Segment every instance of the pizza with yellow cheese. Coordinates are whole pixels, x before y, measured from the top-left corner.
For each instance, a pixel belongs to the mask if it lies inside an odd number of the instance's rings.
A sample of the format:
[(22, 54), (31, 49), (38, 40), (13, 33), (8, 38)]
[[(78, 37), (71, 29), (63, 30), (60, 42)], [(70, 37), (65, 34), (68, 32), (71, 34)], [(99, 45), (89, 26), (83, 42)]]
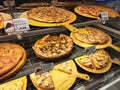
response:
[(70, 62), (71, 61), (66, 61), (68, 62), (65, 62), (61, 64), (55, 66), (54, 69), (57, 70), (58, 70), (65, 73), (70, 74), (72, 73), (72, 66)]
[(0, 43), (0, 75), (2, 75), (6, 73), (16, 66), (17, 64), (21, 59), (23, 55), (23, 50), (20, 48), (22, 47), (16, 44), (10, 43)]
[(6, 20), (11, 20), (12, 19), (11, 15), (10, 15), (6, 13), (0, 12), (0, 28), (1, 30), (4, 26), (4, 25), (3, 21)]
[(73, 13), (69, 11), (61, 8), (50, 6), (48, 6), (44, 7), (46, 6), (42, 7), (33, 8), (27, 12), (27, 15), (29, 19), (37, 20), (37, 21), (49, 23), (57, 23), (64, 22), (68, 21), (71, 17), (71, 13)]
[(76, 63), (83, 69), (89, 72), (98, 74), (107, 72), (111, 67), (112, 63), (111, 57), (109, 55), (105, 50), (101, 49), (99, 50), (96, 51), (96, 52), (89, 55), (85, 55), (75, 58)]
[(106, 51), (102, 50), (97, 50), (95, 53), (90, 55), (91, 56), (87, 56), (85, 57), (80, 59), (79, 62), (80, 63), (84, 66), (88, 68), (95, 69), (100, 69), (106, 67), (110, 60), (110, 57)]
[(1, 14), (0, 15), (0, 24), (2, 22), (3, 18)]
[(46, 2), (36, 2), (38, 3), (34, 2), (29, 3), (31, 2), (27, 3), (24, 3), (19, 6), (19, 7), (24, 8), (34, 8), (40, 6), (48, 6), (50, 4)]
[(75, 10), (76, 12), (81, 15), (87, 17), (93, 18), (97, 18), (101, 12), (108, 12), (108, 16), (110, 17), (114, 17), (119, 16), (119, 13), (116, 11), (114, 9), (102, 6), (92, 5), (82, 4), (78, 6), (75, 8)]
[(30, 77), (35, 87), (39, 90), (54, 90), (55, 86), (54, 88), (54, 83), (51, 76), (47, 71), (46, 73), (40, 74), (38, 75), (34, 73), (29, 75), (31, 76)]
[(41, 58), (47, 60), (54, 60), (58, 58), (61, 58), (65, 56), (70, 54), (73, 48), (73, 43), (72, 39), (68, 36), (64, 34), (60, 34), (59, 36), (54, 35), (54, 36), (51, 35), (47, 35), (36, 41), (33, 47), (33, 49), (36, 55)]
[(75, 39), (81, 42), (89, 44), (102, 44), (106, 43), (109, 39), (109, 38), (108, 34), (107, 34), (101, 30), (97, 28), (88, 26), (86, 26), (85, 29), (88, 33), (87, 34), (85, 33), (73, 32), (73, 35)]
[(28, 77), (24, 76), (22, 77), (21, 77), (17, 79), (11, 81), (1, 84), (0, 85), (0, 90), (26, 90), (27, 84), (27, 78)]

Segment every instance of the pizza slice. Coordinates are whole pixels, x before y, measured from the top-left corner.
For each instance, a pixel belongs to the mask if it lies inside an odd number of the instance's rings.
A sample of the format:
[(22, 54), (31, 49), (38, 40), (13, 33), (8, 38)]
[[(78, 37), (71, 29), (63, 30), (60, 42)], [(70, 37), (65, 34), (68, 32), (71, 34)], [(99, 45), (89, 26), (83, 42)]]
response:
[(0, 85), (0, 90), (26, 90), (27, 80), (26, 76), (24, 76), (22, 77), (17, 79), (4, 83)]
[(2, 22), (3, 18), (3, 17), (0, 13), (0, 24)]
[(0, 75), (2, 75), (6, 73), (13, 68), (14, 68), (15, 64), (16, 66), (19, 61), (19, 60), (14, 57), (9, 57), (3, 56), (5, 57), (0, 57)]
[(98, 43), (96, 44), (102, 44), (106, 43), (109, 39), (108, 35), (103, 31), (99, 29), (94, 27), (87, 26), (85, 27), (88, 32), (90, 36), (94, 38), (93, 44), (96, 43), (94, 44)]
[(36, 73), (30, 74), (30, 77), (33, 83), (37, 89), (42, 90), (40, 89), (45, 90), (52, 90), (56, 87), (54, 87), (54, 83), (51, 76), (47, 71), (46, 73), (44, 73), (39, 75), (37, 74), (38, 75), (34, 74)]
[(92, 69), (99, 70), (97, 69), (101, 69), (105, 67), (106, 67), (110, 60), (110, 58), (108, 54), (103, 50), (97, 50), (97, 51), (89, 56), (87, 56), (87, 55), (82, 58), (79, 59), (79, 63), (85, 67)]
[(88, 68), (94, 69), (94, 66), (92, 62), (90, 61), (92, 60), (88, 58), (90, 57), (86, 57), (79, 59), (79, 61), (78, 62), (84, 66)]
[(105, 50), (98, 50), (98, 52), (97, 50), (95, 54), (93, 54), (93, 58), (96, 58), (91, 60), (93, 60), (93, 63), (96, 69), (100, 69), (106, 67), (110, 60), (110, 56), (108, 54)]
[(70, 62), (68, 61), (69, 62), (65, 62), (61, 64), (59, 64), (55, 66), (54, 67), (55, 70), (58, 70), (65, 73), (70, 74), (72, 73), (72, 66)]

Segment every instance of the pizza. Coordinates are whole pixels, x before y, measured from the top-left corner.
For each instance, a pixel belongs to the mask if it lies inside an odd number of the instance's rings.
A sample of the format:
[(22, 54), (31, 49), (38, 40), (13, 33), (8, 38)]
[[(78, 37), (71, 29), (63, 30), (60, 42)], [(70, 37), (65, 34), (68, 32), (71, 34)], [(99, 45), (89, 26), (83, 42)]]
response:
[(79, 14), (87, 17), (93, 18), (97, 18), (99, 16), (100, 12), (108, 12), (108, 16), (110, 17), (114, 17), (119, 16), (119, 13), (114, 10), (111, 8), (106, 7), (102, 6), (92, 5), (82, 4), (78, 6), (75, 11)]
[(0, 85), (0, 90), (26, 90), (27, 80), (26, 76), (24, 76), (19, 78), (18, 78), (14, 80), (4, 83)]
[(85, 33), (73, 32), (73, 35), (75, 39), (81, 42), (89, 44), (102, 44), (106, 43), (109, 39), (109, 36), (104, 32), (99, 29), (93, 27), (87, 26), (86, 25), (85, 30), (89, 33), (87, 34)]
[(33, 8), (27, 12), (28, 19), (31, 19), (36, 20), (41, 22), (52, 23), (59, 23), (69, 21), (67, 20), (71, 19), (71, 13), (73, 13), (69, 11), (61, 8), (50, 6), (48, 7), (41, 7)]
[(68, 62), (65, 62), (61, 64), (55, 66), (54, 69), (57, 70), (58, 70), (65, 73), (70, 74), (72, 73), (72, 66), (70, 62), (71, 61), (66, 61)]
[(48, 6), (50, 4), (46, 2), (36, 2), (38, 3), (33, 2), (31, 3), (24, 3), (19, 6), (19, 7), (24, 8), (31, 8), (41, 6)]
[(11, 15), (8, 15), (10, 14), (0, 12), (0, 29), (4, 27), (3, 20), (8, 20), (12, 19)]
[(108, 53), (104, 50), (102, 49), (103, 50), (98, 50), (94, 53), (88, 56), (87, 54), (85, 57), (79, 59), (78, 61), (82, 66), (92, 69), (98, 70), (106, 67), (110, 62), (110, 57)]
[(54, 88), (54, 83), (51, 76), (47, 71), (46, 73), (44, 73), (37, 75), (34, 73), (30, 74), (30, 78), (34, 85), (38, 90), (54, 90), (55, 86)]
[(2, 22), (3, 18), (3, 17), (0, 13), (0, 24)]
[(0, 43), (0, 75), (2, 75), (6, 73), (16, 66), (17, 64), (21, 59), (23, 55), (23, 52), (20, 46), (16, 44), (10, 43)]
[(8, 20), (12, 19), (11, 15), (8, 15), (10, 14), (0, 12), (0, 18), (5, 19), (3, 20)]
[(60, 58), (64, 58), (62, 57), (66, 56), (70, 54), (73, 48), (73, 40), (68, 36), (64, 34), (60, 34), (59, 36), (53, 35), (55, 36), (49, 35), (47, 35), (36, 41), (33, 47), (33, 49), (36, 55), (42, 59), (47, 60), (54, 60)]

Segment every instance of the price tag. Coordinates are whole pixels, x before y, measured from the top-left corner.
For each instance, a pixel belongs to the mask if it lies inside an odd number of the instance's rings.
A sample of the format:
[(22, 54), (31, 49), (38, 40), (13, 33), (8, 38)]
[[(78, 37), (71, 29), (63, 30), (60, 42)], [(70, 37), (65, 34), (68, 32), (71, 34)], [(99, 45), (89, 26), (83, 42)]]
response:
[(99, 22), (102, 22), (104, 25), (105, 23), (109, 18), (108, 17), (108, 12), (99, 12), (99, 18), (97, 18), (101, 21)]
[(96, 52), (96, 47), (94, 46), (90, 46), (92, 47), (85, 48), (85, 54), (88, 55), (89, 55)]
[(15, 28), (14, 25), (13, 20), (5, 20), (4, 23), (4, 27), (5, 33), (7, 33), (9, 35), (15, 32)]
[(4, 22), (4, 28), (5, 32), (9, 35), (10, 34), (14, 34), (18, 32), (28, 32), (26, 31), (30, 30), (29, 24), (28, 23), (28, 19), (26, 18), (18, 18), (20, 19), (16, 19), (6, 20)]
[(36, 75), (40, 74), (51, 71), (53, 69), (54, 63), (52, 61), (51, 63), (41, 64), (40, 62), (40, 66), (35, 68), (35, 73)]
[(16, 33), (17, 32), (25, 32), (29, 30), (30, 30), (29, 24), (28, 23), (28, 19), (26, 18), (21, 18), (17, 19), (13, 19), (13, 21)]

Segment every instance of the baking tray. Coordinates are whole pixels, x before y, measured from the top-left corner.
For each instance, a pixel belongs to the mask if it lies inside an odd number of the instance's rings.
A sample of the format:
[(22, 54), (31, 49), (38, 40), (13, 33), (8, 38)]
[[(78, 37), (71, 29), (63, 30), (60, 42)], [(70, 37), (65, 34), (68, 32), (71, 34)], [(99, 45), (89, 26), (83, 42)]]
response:
[[(45, 35), (47, 34), (54, 35), (59, 35), (61, 33), (69, 35), (70, 33), (70, 31), (63, 27), (55, 27), (51, 28), (47, 28), (38, 30), (33, 30), (26, 33), (23, 33), (21, 34), (22, 38), (20, 41), (17, 37), (17, 35), (6, 35), (0, 36), (0, 42), (9, 42), (16, 43), (22, 46), (26, 50), (27, 54), (27, 61), (23, 68), (16, 74), (13, 76), (7, 79), (2, 82), (0, 83), (2, 83), (15, 79), (24, 75), (28, 75), (27, 76), (28, 81), (27, 90), (36, 90), (28, 76), (31, 72), (32, 74), (31, 69), (34, 69), (38, 67), (39, 65), (39, 63), (46, 64), (48, 64), (49, 63), (41, 60), (42, 59), (37, 58), (32, 49), (33, 44), (40, 38)], [(110, 70), (106, 73), (98, 75), (90, 73), (84, 70), (77, 66), (78, 71), (82, 72), (80, 73), (85, 73), (89, 75), (90, 75), (91, 79), (89, 81), (85, 81), (81, 79), (76, 79), (75, 83), (73, 85), (70, 89), (71, 90), (81, 90), (81, 88), (86, 90), (91, 89), (93, 90), (95, 87), (96, 85), (97, 87), (103, 85), (115, 76), (118, 75), (120, 75), (120, 66), (113, 64)], [(97, 27), (103, 30), (111, 36), (113, 41), (113, 44), (120, 46), (120, 36), (115, 33), (107, 32), (109, 31), (106, 26), (105, 30), (103, 27), (105, 27), (98, 24), (94, 24), (97, 22), (93, 21), (90, 21), (92, 22), (88, 22), (73, 24), (73, 26), (78, 27), (84, 27), (86, 25), (93, 25), (91, 26)], [(53, 62), (55, 65), (66, 61), (82, 55), (86, 53), (84, 53), (84, 48), (80, 47), (76, 45), (75, 44), (72, 53), (69, 57), (62, 59), (58, 60), (60, 61)], [(111, 58), (120, 60), (120, 52), (118, 52), (111, 48), (107, 48), (105, 49), (111, 56)]]

